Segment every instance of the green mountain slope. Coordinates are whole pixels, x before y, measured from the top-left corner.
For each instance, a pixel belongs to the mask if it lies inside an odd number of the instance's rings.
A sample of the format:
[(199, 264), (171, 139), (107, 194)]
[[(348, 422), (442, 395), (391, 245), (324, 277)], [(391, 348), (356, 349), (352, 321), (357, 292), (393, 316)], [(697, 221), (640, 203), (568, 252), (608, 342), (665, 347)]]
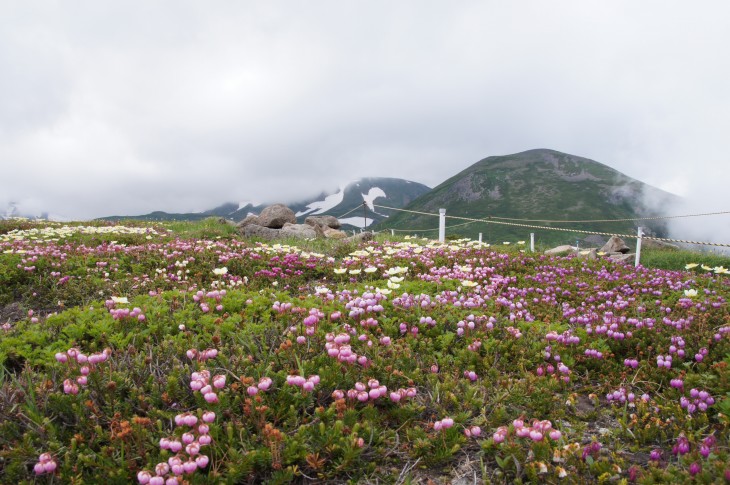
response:
[[(447, 216), (461, 216), (475, 218), (511, 218), (522, 219), (577, 220), (618, 219), (660, 215), (643, 204), (646, 196), (656, 202), (669, 202), (677, 197), (648, 185), (592, 160), (547, 149), (537, 149), (511, 155), (487, 157), (447, 180), (408, 205), (406, 209), (437, 214), (439, 208), (447, 208)], [(573, 243), (587, 236), (581, 230), (604, 232), (635, 234), (637, 225), (645, 226), (654, 234), (664, 234), (665, 230), (661, 223), (634, 222), (604, 223), (594, 222), (562, 223), (524, 222), (531, 225), (576, 228), (576, 233), (569, 233), (484, 223), (475, 223), (447, 229), (447, 236), (463, 236), (475, 238), (481, 232), (488, 243), (529, 239), (529, 232), (535, 232), (537, 240), (547, 244), (558, 243)], [(438, 227), (438, 218), (400, 212), (377, 226), (379, 230), (394, 228), (436, 237), (437, 231), (422, 231)], [(465, 221), (447, 219), (447, 227), (461, 224)]]

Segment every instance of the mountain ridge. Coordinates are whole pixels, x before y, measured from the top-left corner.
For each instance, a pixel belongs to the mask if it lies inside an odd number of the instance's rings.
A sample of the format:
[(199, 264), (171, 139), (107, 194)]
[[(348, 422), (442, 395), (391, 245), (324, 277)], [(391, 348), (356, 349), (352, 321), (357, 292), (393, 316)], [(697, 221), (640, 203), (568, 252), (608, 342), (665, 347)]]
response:
[[(487, 157), (475, 163), (446, 180), (408, 205), (404, 209), (436, 214), (441, 207), (447, 209), (447, 215), (481, 219), (493, 217), (521, 219), (570, 220), (622, 219), (663, 215), (655, 207), (675, 201), (678, 197), (632, 178), (600, 162), (550, 149), (534, 149), (513, 154)], [(476, 238), (481, 231), (492, 241), (523, 239), (535, 230), (500, 224), (475, 223), (449, 231), (451, 235)], [(635, 232), (636, 228), (627, 223), (597, 223), (589, 229), (565, 223), (569, 228), (576, 228), (575, 234), (544, 230), (540, 234), (546, 242), (575, 241), (581, 230), (615, 233), (621, 231)], [(401, 212), (378, 225), (376, 229), (398, 229), (437, 227), (438, 222), (434, 217), (414, 215)], [(648, 232), (660, 235), (667, 233), (663, 223), (642, 223)], [(447, 222), (447, 226), (462, 223), (457, 220)], [(538, 224), (557, 227), (560, 223)], [(647, 204), (648, 199), (660, 204)]]

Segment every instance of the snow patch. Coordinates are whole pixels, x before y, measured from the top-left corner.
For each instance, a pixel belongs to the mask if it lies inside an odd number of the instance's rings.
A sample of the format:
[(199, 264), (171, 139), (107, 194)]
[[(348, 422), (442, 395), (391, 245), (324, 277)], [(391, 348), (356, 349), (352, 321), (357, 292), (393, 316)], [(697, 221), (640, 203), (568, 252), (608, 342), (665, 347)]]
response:
[(260, 205), (258, 202), (244, 201), (243, 202), (239, 202), (238, 206), (238, 210), (239, 210), (249, 205), (256, 207)]
[(322, 214), (342, 203), (344, 199), (345, 189), (341, 187), (337, 193), (326, 196), (324, 200), (313, 202), (307, 205), (305, 210), (296, 213), (296, 218), (307, 214), (314, 215)]
[(347, 224), (356, 227), (361, 228), (365, 228), (369, 226), (375, 222), (372, 218), (354, 217), (350, 217), (348, 218), (338, 219), (343, 224)]
[(379, 197), (383, 197), (383, 198), (387, 197), (384, 191), (378, 187), (371, 187), (367, 194), (361, 194), (366, 204), (371, 211), (375, 212), (373, 204), (375, 199)]

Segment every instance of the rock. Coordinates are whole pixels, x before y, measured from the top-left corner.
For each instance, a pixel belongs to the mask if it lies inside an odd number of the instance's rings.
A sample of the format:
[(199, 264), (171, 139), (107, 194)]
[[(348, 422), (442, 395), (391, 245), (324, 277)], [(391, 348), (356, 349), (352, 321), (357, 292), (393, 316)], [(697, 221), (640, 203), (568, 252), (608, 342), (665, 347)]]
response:
[(241, 234), (245, 237), (250, 238), (259, 238), (268, 240), (272, 240), (280, 237), (280, 230), (276, 229), (269, 228), (256, 224), (250, 224), (240, 229)]
[(279, 232), (281, 237), (292, 237), (302, 239), (314, 239), (317, 237), (317, 233), (313, 227), (305, 224), (292, 224), (286, 223)]
[(609, 253), (607, 254), (616, 253), (620, 253), (625, 254), (630, 252), (630, 249), (620, 237), (616, 236), (612, 236), (609, 240), (600, 250), (600, 252)]
[(573, 253), (575, 250), (573, 246), (567, 245), (562, 245), (548, 250), (546, 250), (544, 254), (549, 255), (556, 255), (564, 253)]
[(635, 254), (631, 253), (625, 253), (627, 254), (619, 253), (614, 253), (609, 256), (610, 260), (616, 261), (623, 262), (635, 259)]
[(321, 216), (310, 216), (305, 219), (304, 223), (313, 226), (317, 225), (323, 227), (328, 227), (334, 229), (340, 229), (341, 225), (340, 221), (336, 217), (328, 215)]
[(275, 204), (265, 208), (258, 216), (259, 221), (258, 224), (264, 227), (272, 228), (276, 229), (281, 228), (287, 223), (296, 224), (296, 217), (293, 211), (284, 205), (282, 204)]
[(257, 225), (261, 225), (258, 216), (254, 215), (249, 215), (237, 224), (237, 228), (241, 229), (249, 225), (253, 224)]
[(374, 233), (367, 231), (366, 232), (362, 232), (346, 238), (342, 241), (349, 243), (358, 243), (372, 240), (374, 237)]
[(642, 239), (642, 247), (649, 249), (673, 250), (677, 250), (681, 249), (677, 245), (658, 240), (646, 239)]
[(347, 234), (343, 231), (328, 227), (327, 227), (323, 229), (324, 236), (329, 239), (343, 239), (347, 238)]
[(594, 260), (598, 258), (597, 254), (597, 250), (594, 248), (589, 248), (591, 249), (586, 249), (578, 251), (579, 257), (591, 260)]

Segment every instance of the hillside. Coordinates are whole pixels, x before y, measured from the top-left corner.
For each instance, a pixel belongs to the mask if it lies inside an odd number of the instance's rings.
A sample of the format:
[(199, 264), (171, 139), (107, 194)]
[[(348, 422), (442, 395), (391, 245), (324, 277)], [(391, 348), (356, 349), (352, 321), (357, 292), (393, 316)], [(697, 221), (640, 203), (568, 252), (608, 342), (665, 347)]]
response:
[[(409, 210), (437, 213), (439, 208), (447, 208), (447, 216), (507, 218), (526, 219), (572, 220), (622, 219), (658, 215), (643, 203), (647, 198), (655, 202), (658, 207), (676, 197), (625, 175), (603, 164), (584, 158), (547, 149), (535, 149), (511, 155), (487, 157), (442, 183), (407, 206)], [(476, 238), (480, 231), (487, 242), (523, 240), (529, 237), (529, 232), (536, 232), (536, 240), (548, 243), (574, 243), (578, 239), (584, 238), (586, 234), (529, 229), (495, 224), (475, 223), (447, 230), (447, 234)], [(378, 229), (426, 229), (438, 227), (438, 218), (404, 213), (398, 213), (379, 225)], [(630, 221), (618, 223), (559, 223), (549, 224), (534, 222), (529, 224), (571, 228), (618, 233), (635, 233), (637, 224)], [(654, 234), (664, 234), (664, 228), (661, 224), (641, 222)], [(457, 220), (447, 220), (447, 227), (463, 223)], [(421, 233), (434, 238), (435, 230)]]
[[(410, 181), (394, 178), (364, 178), (345, 185), (335, 192), (323, 192), (306, 200), (285, 204), (295, 212), (299, 221), (303, 222), (306, 217), (312, 215), (333, 215), (341, 219), (345, 229), (368, 227), (385, 219), (392, 211), (373, 208), (373, 203), (381, 204), (398, 208), (403, 207), (430, 190), (426, 185)], [(129, 219), (152, 221), (175, 220), (185, 220), (194, 221), (213, 216), (226, 218), (238, 222), (250, 214), (259, 214), (266, 206), (281, 200), (272, 200), (262, 204), (246, 202), (240, 203), (226, 203), (207, 211), (191, 213), (168, 213), (159, 211), (137, 216), (109, 216), (101, 219), (114, 221)], [(368, 207), (367, 220), (361, 207), (364, 201)]]

